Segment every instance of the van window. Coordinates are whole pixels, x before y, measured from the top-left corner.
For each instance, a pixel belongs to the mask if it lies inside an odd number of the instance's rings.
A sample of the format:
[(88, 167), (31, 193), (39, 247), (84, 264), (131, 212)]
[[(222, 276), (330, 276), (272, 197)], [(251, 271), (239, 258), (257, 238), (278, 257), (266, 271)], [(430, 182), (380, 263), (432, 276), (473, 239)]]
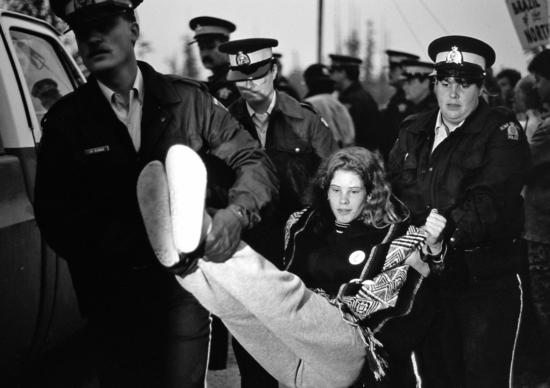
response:
[(62, 63), (58, 53), (50, 41), (37, 35), (18, 30), (11, 30), (10, 33), (19, 63), (23, 72), (28, 89), (31, 95), (35, 113), (39, 122), (50, 107), (61, 97), (74, 89), (70, 79)]

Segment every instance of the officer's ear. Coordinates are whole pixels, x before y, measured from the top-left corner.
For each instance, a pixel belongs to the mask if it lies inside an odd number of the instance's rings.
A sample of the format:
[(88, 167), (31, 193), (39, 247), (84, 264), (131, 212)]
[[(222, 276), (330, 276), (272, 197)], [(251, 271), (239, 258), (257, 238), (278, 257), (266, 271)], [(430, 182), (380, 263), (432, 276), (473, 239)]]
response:
[(140, 34), (140, 29), (139, 24), (135, 21), (131, 22), (130, 23), (130, 30), (132, 35), (131, 39), (134, 46), (135, 44), (139, 38)]
[(272, 67), (273, 77), (274, 79), (277, 78), (278, 71), (278, 67), (276, 63), (274, 62), (272, 63)]

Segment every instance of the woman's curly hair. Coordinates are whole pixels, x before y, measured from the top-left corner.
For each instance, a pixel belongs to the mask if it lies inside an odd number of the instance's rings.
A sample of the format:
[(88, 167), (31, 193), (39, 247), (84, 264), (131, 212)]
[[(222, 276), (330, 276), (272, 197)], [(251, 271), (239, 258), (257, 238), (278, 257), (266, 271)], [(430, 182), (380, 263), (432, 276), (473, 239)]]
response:
[[(386, 174), (382, 158), (378, 152), (373, 152), (361, 147), (354, 146), (338, 150), (326, 159), (319, 168), (311, 189), (309, 202), (312, 206), (320, 211), (320, 216), (331, 223), (334, 219), (327, 196), (328, 189), (336, 171), (343, 170), (354, 172), (360, 176), (364, 184), (366, 191), (364, 206), (360, 219), (366, 224), (379, 228), (383, 228), (389, 225), (403, 221), (408, 217), (408, 210), (398, 199), (392, 196), (391, 187), (386, 178)], [(397, 210), (391, 197), (393, 197), (399, 205)]]

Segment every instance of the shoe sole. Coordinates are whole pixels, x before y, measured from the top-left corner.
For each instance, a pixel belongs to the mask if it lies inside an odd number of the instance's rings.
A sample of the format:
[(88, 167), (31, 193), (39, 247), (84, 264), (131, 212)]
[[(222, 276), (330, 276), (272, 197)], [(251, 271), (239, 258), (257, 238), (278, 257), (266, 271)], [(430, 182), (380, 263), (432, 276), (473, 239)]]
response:
[(206, 192), (207, 174), (206, 168), (200, 156), (190, 148), (183, 145), (173, 145), (168, 151), (165, 162), (166, 174), (168, 184), (170, 208), (172, 223), (172, 232), (175, 248), (180, 253), (188, 254), (196, 250), (202, 242), (205, 235), (205, 231), (209, 226), (209, 217), (205, 217), (204, 209)]
[(168, 181), (162, 163), (158, 161), (152, 161), (146, 165), (139, 175), (137, 183), (137, 198), (144, 223), (149, 240), (154, 252), (160, 263), (166, 267), (171, 267), (179, 263), (180, 259), (174, 243), (172, 232), (172, 223), (170, 211)]

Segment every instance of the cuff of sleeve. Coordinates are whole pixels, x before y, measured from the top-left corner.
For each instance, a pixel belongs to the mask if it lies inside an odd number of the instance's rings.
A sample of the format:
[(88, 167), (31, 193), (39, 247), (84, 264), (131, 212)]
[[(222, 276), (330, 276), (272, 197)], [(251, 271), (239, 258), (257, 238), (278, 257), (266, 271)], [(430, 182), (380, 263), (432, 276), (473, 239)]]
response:
[(230, 204), (227, 209), (231, 210), (234, 214), (236, 214), (241, 222), (243, 229), (245, 229), (251, 225), (252, 218), (253, 218), (249, 211), (242, 206), (235, 204)]
[(429, 248), (424, 251), (424, 246), (422, 250), (424, 254), (422, 256), (422, 260), (426, 262), (435, 264), (439, 264), (443, 263), (445, 257), (447, 252), (447, 245), (442, 243), (439, 252), (434, 254), (429, 252)]

